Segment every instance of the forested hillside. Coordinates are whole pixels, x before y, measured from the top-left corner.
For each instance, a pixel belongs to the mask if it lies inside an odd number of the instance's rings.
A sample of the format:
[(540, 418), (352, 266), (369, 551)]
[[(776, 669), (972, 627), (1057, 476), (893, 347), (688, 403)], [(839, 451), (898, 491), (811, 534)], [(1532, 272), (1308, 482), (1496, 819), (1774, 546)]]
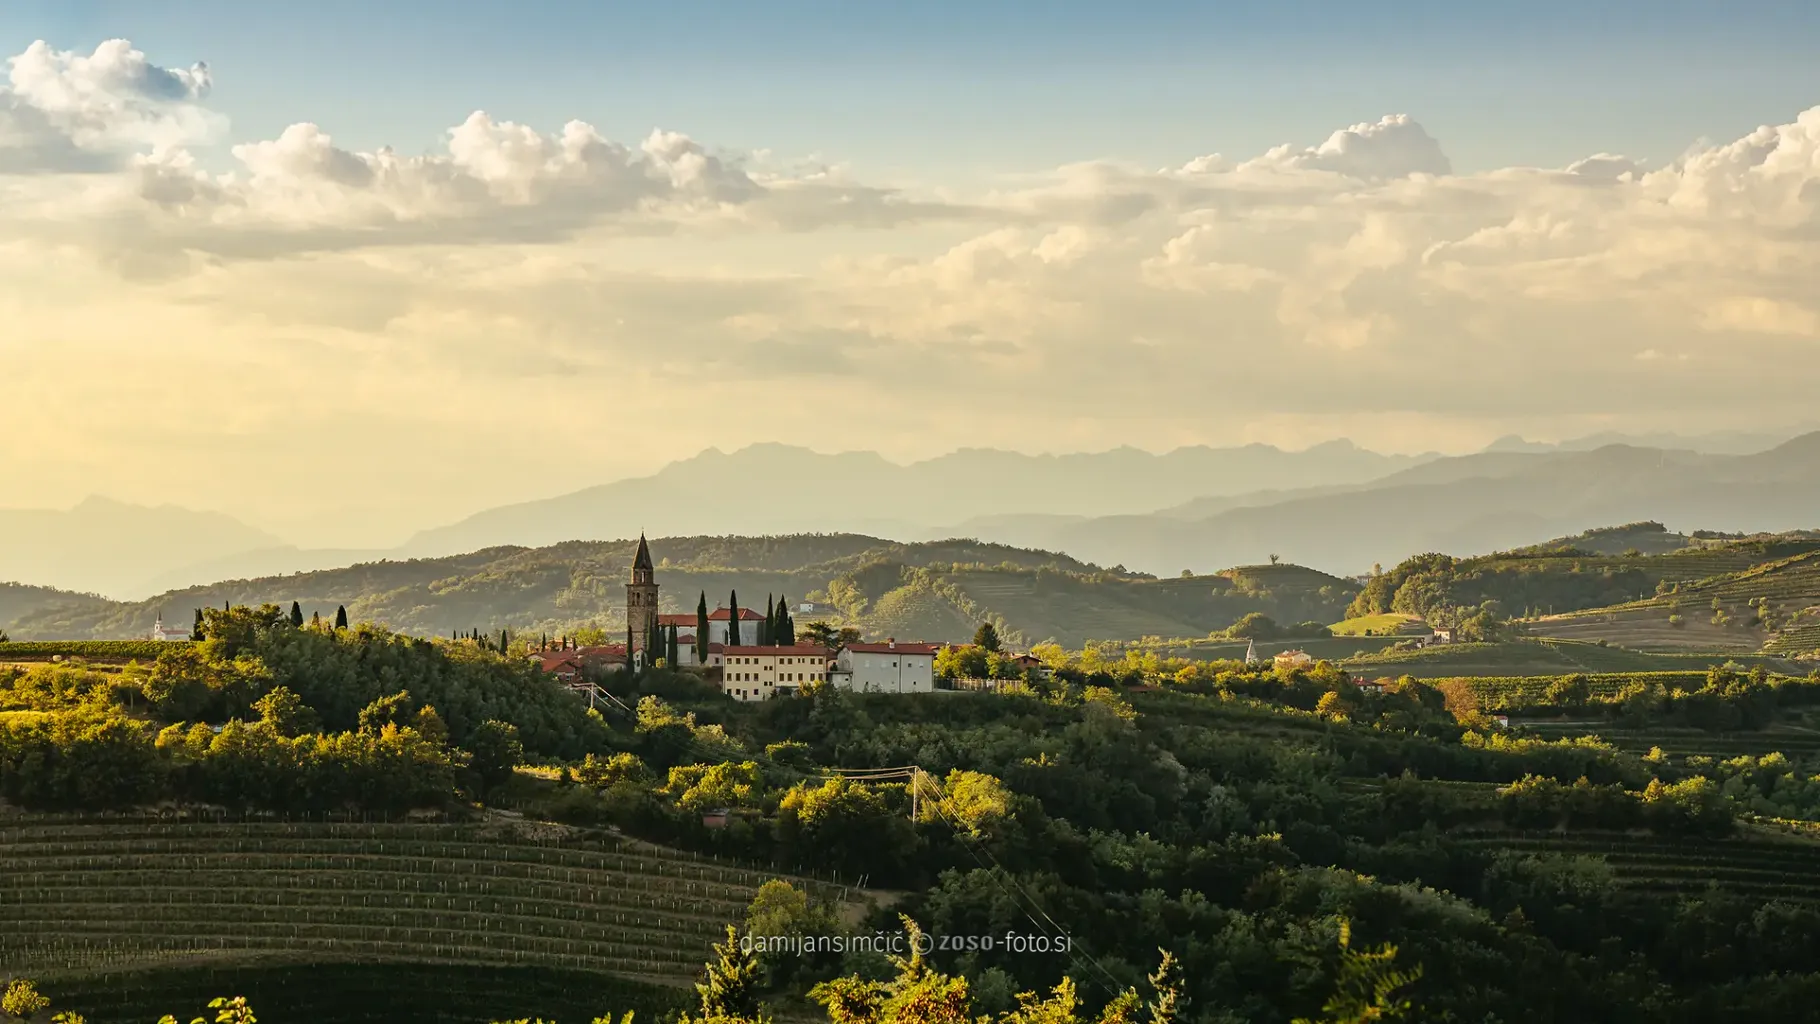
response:
[[(569, 965), (605, 978), (671, 980), (718, 919), (753, 937), (877, 935), (909, 917), (933, 936), (1044, 939), (1046, 948), (934, 947), (921, 964), (968, 1013), (1001, 1015), (1072, 976), (1067, 1005), (1033, 1020), (1091, 1019), (1158, 974), (1181, 1024), (1311, 1021), (1361, 974), (1346, 950), (1397, 946), (1394, 992), (1410, 1020), (1578, 1020), (1672, 1024), (1801, 1019), (1820, 979), (1820, 845), (1806, 835), (1820, 818), (1813, 726), (1820, 681), (1722, 668), (1640, 677), (1358, 682), (1327, 664), (1280, 670), (1127, 651), (1044, 652), (1055, 674), (994, 692), (867, 696), (816, 684), (796, 698), (738, 705), (701, 681), (661, 671), (603, 680), (620, 701), (601, 714), (482, 645), (292, 624), (274, 608), (210, 612), (203, 644), (173, 645), (152, 665), (115, 674), (51, 665), (0, 676), (0, 811), (134, 811), (156, 802), (207, 803), (233, 812), (484, 808), (567, 826), (539, 845), (424, 824), (341, 830), (313, 826), (21, 821), (0, 827), (0, 899), (20, 926), (0, 936), (64, 1006), (101, 1009), (111, 963), (152, 950), (166, 964), (258, 965), (257, 953), (330, 956), (341, 935), (406, 977), (458, 954), (478, 968)], [(727, 952), (706, 992), (741, 1001), (716, 1019), (803, 1018), (816, 985), (887, 998), (892, 966), (869, 956)], [(893, 905), (843, 917), (826, 886), (763, 885), (739, 864), (892, 891)], [(486, 1022), (493, 1004), (541, 1016), (549, 1004), (478, 991), (446, 1020)], [(568, 830), (612, 830), (688, 853), (655, 857)], [(1369, 985), (1348, 1020), (1395, 1020)], [(835, 1020), (910, 1020), (856, 1011)], [(61, 918), (88, 921), (74, 942)], [(1573, 734), (1543, 740), (1528, 723)], [(181, 866), (219, 882), (204, 889)]]
[[(993, 621), (1015, 643), (1166, 636), (1202, 637), (1256, 610), (1284, 622), (1337, 619), (1358, 585), (1300, 567), (1264, 565), (1209, 576), (1157, 579), (1089, 565), (1060, 554), (965, 540), (905, 544), (849, 534), (758, 538), (664, 538), (651, 544), (665, 612), (691, 613), (704, 592), (712, 608), (737, 590), (744, 604), (762, 606), (768, 594), (816, 600), (840, 609), (831, 615), (875, 635), (938, 640), (965, 638), (981, 621)], [(11, 616), (0, 621), (16, 640), (114, 638), (143, 635), (161, 611), (169, 623), (187, 624), (194, 608), (271, 602), (329, 616), (343, 605), (355, 621), (370, 621), (417, 634), (440, 636), (472, 628), (559, 633), (586, 627), (616, 630), (624, 623), (624, 590), (635, 542), (570, 542), (545, 548), (498, 548), (445, 558), (371, 563), (340, 569), (190, 588), (138, 603), (116, 603), (49, 592), (14, 602)]]

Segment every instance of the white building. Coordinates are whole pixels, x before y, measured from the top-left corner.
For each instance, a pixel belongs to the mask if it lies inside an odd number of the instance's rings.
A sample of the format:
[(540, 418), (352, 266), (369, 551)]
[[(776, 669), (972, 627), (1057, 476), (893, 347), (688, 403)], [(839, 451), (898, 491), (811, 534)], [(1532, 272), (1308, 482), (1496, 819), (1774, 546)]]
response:
[(192, 639), (192, 631), (188, 629), (183, 629), (165, 626), (160, 613), (150, 634), (150, 639), (156, 641), (187, 641)]
[[(730, 609), (720, 606), (709, 613), (708, 639), (710, 644), (727, 645), (732, 618)], [(758, 640), (758, 626), (764, 619), (764, 614), (749, 608), (740, 608), (740, 644), (753, 646)], [(695, 612), (672, 614), (662, 614), (658, 616), (658, 623), (664, 627), (674, 626), (678, 629), (680, 642), (682, 633), (694, 638), (698, 629), (698, 618)], [(695, 664), (691, 655), (684, 655), (679, 652), (679, 660), (685, 665)]]
[(934, 659), (942, 645), (921, 643), (901, 643), (887, 641), (883, 643), (864, 643), (848, 645), (838, 653), (830, 679), (835, 685), (864, 692), (910, 693), (932, 692), (934, 688)]
[(740, 701), (762, 700), (777, 695), (791, 695), (807, 682), (828, 680), (829, 674), (829, 650), (818, 646), (799, 645), (790, 647), (724, 646), (720, 652), (722, 675), (721, 688), (726, 694)]
[(1275, 667), (1281, 669), (1305, 668), (1314, 664), (1315, 659), (1303, 650), (1287, 650), (1274, 655), (1273, 662)]

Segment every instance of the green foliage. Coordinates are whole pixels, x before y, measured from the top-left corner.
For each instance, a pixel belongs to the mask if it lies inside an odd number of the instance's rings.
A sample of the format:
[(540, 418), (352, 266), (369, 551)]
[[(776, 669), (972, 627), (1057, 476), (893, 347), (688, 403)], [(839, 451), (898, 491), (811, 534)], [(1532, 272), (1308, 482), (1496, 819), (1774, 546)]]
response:
[(1358, 951), (1351, 946), (1351, 923), (1343, 918), (1339, 924), (1339, 955), (1333, 996), (1323, 1005), (1324, 1016), (1319, 1022), (1306, 1018), (1297, 1018), (1293, 1024), (1369, 1024), (1373, 1022), (1409, 1019), (1414, 1004), (1404, 992), (1420, 980), (1423, 972), (1419, 966), (1411, 970), (1401, 970), (1395, 967), (1397, 948), (1387, 943), (1371, 951)]
[(974, 633), (972, 639), (972, 645), (988, 652), (998, 652), (1001, 648), (1000, 640), (996, 629), (991, 621), (981, 623)]
[(468, 739), (465, 747), (470, 753), (469, 770), (478, 781), (483, 791), (495, 788), (512, 776), (514, 768), (524, 761), (524, 749), (517, 726), (496, 720), (488, 720), (480, 725)]
[(730, 1024), (735, 1021), (769, 1024), (771, 1017), (761, 1006), (759, 995), (762, 973), (757, 957), (748, 951), (742, 951), (739, 932), (735, 926), (728, 924), (724, 940), (714, 945), (713, 958), (705, 966), (703, 979), (695, 985), (700, 1001), (696, 1014), (682, 1014), (677, 1024)]

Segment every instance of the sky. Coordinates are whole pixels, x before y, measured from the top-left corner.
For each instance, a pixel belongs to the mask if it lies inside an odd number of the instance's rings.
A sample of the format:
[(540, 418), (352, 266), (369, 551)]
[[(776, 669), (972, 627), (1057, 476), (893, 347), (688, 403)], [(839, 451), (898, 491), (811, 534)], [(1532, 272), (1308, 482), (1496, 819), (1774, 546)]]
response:
[(1341, 436), (1383, 451), (1469, 451), (1507, 433), (1552, 440), (1602, 431), (1776, 430), (1811, 418), (1820, 352), (1820, 5), (1779, 3), (958, 3), (245, 3), (10, 0), (0, 13), (0, 302), (0, 507), (68, 507), (89, 494), (227, 512), (305, 545), (379, 545), (489, 507), (646, 472), (704, 449), (773, 441), (916, 460), (965, 446), (1054, 452), (1262, 441), (1295, 448)]

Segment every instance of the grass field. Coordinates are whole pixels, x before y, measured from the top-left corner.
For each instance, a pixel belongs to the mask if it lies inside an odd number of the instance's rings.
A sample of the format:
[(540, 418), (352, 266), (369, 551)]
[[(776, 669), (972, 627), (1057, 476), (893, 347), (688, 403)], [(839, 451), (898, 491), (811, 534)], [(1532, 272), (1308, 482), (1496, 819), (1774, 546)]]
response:
[[(740, 922), (755, 891), (770, 875), (699, 857), (623, 841), (542, 840), (497, 826), (406, 824), (39, 823), (0, 825), (0, 964), (38, 977), (59, 978), (184, 961), (322, 960), (513, 967), (578, 971), (661, 985), (687, 984), (728, 922)], [(837, 898), (844, 892), (822, 883), (796, 880), (822, 898)]]
[(1344, 620), (1328, 627), (1335, 636), (1367, 636), (1425, 635), (1428, 631), (1420, 617), (1401, 613), (1382, 613)]

